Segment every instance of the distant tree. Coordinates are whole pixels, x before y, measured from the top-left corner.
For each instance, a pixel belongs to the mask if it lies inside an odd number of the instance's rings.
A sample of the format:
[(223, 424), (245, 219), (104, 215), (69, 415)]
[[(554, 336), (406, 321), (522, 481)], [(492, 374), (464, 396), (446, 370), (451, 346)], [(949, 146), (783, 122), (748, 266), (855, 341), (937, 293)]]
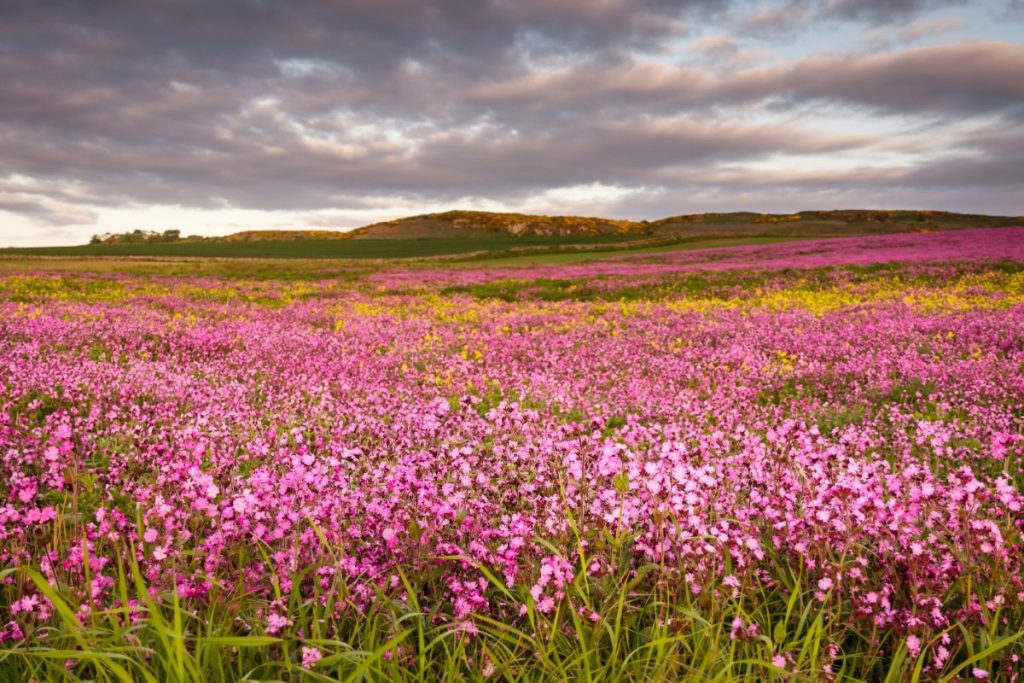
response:
[(90, 243), (95, 244), (99, 243), (112, 244), (134, 244), (155, 243), (172, 241), (176, 241), (180, 239), (180, 231), (175, 229), (161, 232), (138, 229), (127, 232), (114, 234), (110, 233), (106, 233), (98, 235), (94, 235)]

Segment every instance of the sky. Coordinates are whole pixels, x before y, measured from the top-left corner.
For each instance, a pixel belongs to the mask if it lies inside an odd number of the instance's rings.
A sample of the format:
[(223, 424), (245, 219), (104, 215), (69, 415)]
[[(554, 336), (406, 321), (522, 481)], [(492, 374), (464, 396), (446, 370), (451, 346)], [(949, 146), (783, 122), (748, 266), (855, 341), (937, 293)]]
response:
[(857, 208), (921, 208), (1008, 215), (1024, 215), (1024, 0), (295, 0), (3, 0), (0, 15), (0, 246), (82, 244), (93, 234), (141, 229), (212, 235), (248, 229), (343, 229), (407, 215), (457, 208), (644, 219), (707, 211)]

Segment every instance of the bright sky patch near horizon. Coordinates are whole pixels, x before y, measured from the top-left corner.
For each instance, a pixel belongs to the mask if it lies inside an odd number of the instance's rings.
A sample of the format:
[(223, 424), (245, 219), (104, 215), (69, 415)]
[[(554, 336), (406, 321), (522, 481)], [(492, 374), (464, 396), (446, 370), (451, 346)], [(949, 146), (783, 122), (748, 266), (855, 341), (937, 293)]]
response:
[(247, 229), (348, 228), (400, 216), (455, 208), (650, 219), (701, 211), (855, 208), (924, 208), (1006, 215), (1024, 215), (1024, 0), (402, 0), (350, 0), (278, 3), (265, 0), (145, 2), (102, 0), (6, 1), (0, 14), (0, 245), (82, 244), (94, 233), (144, 229), (211, 235)]

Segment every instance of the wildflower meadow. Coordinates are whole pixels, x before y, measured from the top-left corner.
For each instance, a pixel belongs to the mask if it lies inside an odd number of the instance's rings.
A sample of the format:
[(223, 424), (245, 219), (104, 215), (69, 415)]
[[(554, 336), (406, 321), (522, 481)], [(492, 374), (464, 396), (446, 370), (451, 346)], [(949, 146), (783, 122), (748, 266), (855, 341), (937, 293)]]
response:
[(637, 256), (574, 264), (491, 268), (470, 265), (366, 266), (346, 277), (325, 276), (314, 261), (300, 277), (116, 273), (56, 270), (43, 260), (0, 277), (0, 681), (148, 681), (1021, 681), (1024, 664), (1024, 227), (809, 241)]

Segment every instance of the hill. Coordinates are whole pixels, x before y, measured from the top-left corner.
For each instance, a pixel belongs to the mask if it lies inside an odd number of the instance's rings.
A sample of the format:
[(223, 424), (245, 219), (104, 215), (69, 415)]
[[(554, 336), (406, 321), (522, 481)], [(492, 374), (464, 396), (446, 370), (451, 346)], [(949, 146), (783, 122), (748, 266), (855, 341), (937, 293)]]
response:
[(119, 234), (94, 236), (93, 245), (280, 242), (352, 240), (372, 240), (528, 238), (640, 239), (662, 237), (800, 236), (807, 237), (918, 231), (1020, 225), (1024, 218), (955, 213), (941, 211), (855, 210), (805, 211), (792, 214), (776, 214), (745, 212), (686, 214), (649, 221), (636, 221), (598, 217), (540, 215), (455, 210), (447, 212), (417, 215), (372, 224), (351, 230), (249, 230), (218, 237), (182, 237), (177, 229), (161, 233), (139, 230)]
[(231, 243), (244, 242), (283, 241), (328, 240), (341, 240), (352, 238), (352, 232), (322, 230), (250, 230), (231, 234), (221, 238), (207, 238), (220, 241)]
[(649, 223), (652, 235), (699, 237), (754, 236), (783, 236), (818, 237), (959, 229), (974, 227), (1006, 227), (1024, 223), (1024, 218), (1020, 217), (965, 214), (941, 211), (879, 210), (831, 210), (827, 211), (804, 211), (792, 214), (767, 214), (748, 212), (691, 214), (665, 218)]
[(0, 254), (48, 256), (131, 256), (172, 257), (366, 259), (463, 258), (519, 260), (523, 256), (551, 255), (554, 259), (589, 259), (600, 254), (693, 248), (703, 245), (751, 244), (794, 239), (1024, 225), (1024, 217), (993, 216), (931, 211), (878, 210), (836, 210), (775, 214), (747, 212), (686, 214), (649, 221), (630, 221), (597, 217), (553, 216), (465, 211), (426, 214), (377, 223), (349, 231), (307, 230), (250, 230), (219, 237), (181, 237), (178, 229), (158, 233), (139, 229), (117, 235), (97, 235), (89, 245), (60, 247), (0, 249)]
[(1018, 225), (1023, 221), (1020, 217), (993, 216), (934, 211), (886, 210), (831, 210), (827, 211), (804, 211), (792, 214), (775, 214), (748, 212), (706, 213), (674, 216), (652, 221), (633, 221), (596, 217), (536, 215), (471, 211), (453, 211), (407, 217), (366, 226), (349, 232), (354, 239), (466, 238), (492, 235), (572, 238), (587, 236), (644, 237), (831, 236), (850, 234), (868, 234)]
[(642, 236), (650, 234), (649, 226), (644, 222), (594, 217), (533, 215), (513, 213), (500, 213), (476, 211), (450, 211), (441, 213), (418, 215), (370, 225), (353, 231), (354, 239), (396, 239), (473, 237), (487, 235), (498, 235), (543, 237), (610, 236)]

